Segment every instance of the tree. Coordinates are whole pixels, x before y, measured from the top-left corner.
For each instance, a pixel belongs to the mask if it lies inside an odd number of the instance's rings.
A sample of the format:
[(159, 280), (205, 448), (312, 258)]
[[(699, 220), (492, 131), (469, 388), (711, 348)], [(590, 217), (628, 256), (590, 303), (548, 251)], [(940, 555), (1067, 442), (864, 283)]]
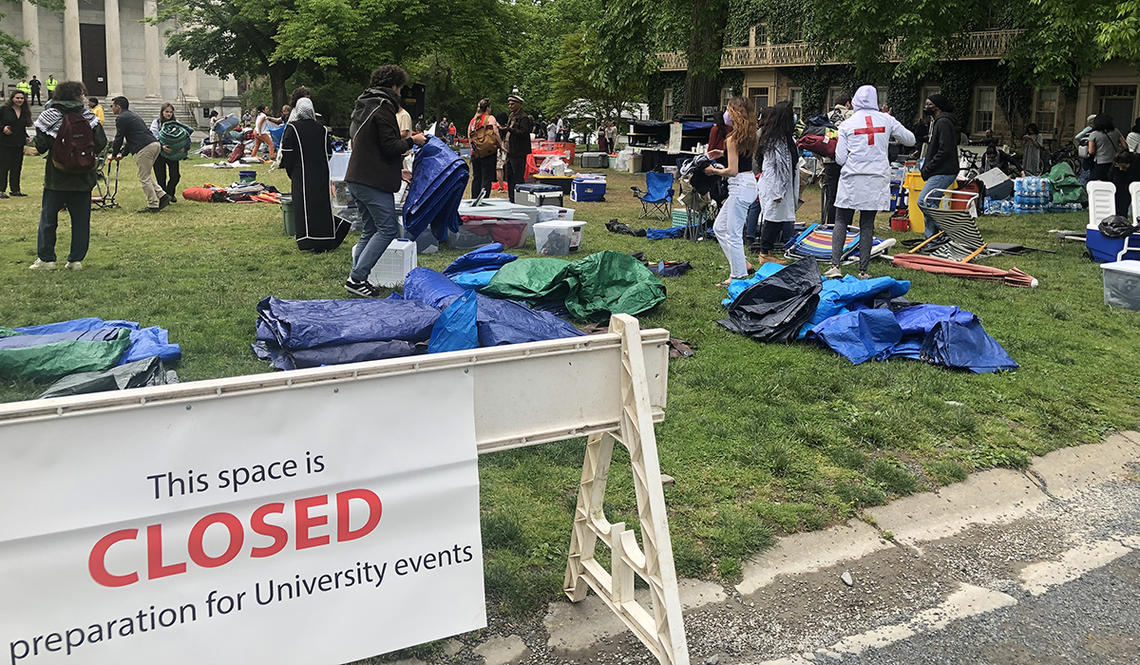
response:
[(553, 63), (551, 69), (551, 94), (547, 101), (547, 109), (560, 113), (569, 111), (571, 116), (590, 117), (596, 122), (620, 118), (623, 111), (631, 111), (636, 103), (645, 97), (646, 79), (640, 76), (627, 76), (623, 79), (600, 82), (590, 77), (581, 65), (587, 46), (585, 34), (580, 32), (567, 35), (563, 38), (561, 54)]
[[(10, 77), (24, 79), (28, 74), (27, 67), (23, 60), (23, 51), (30, 43), (18, 39), (0, 29), (0, 64)], [(33, 5), (41, 6), (54, 11), (61, 11), (63, 6), (62, 0), (31, 0)], [(0, 12), (0, 22), (4, 19), (6, 13)]]
[(1107, 57), (1116, 57), (1124, 59), (1134, 64), (1140, 63), (1140, 0), (1122, 0), (1115, 4), (1114, 13), (1110, 15), (1109, 19), (1098, 24), (1096, 39), (1097, 43), (1106, 50)]
[(704, 105), (720, 106), (718, 83), (729, 7), (727, 0), (692, 0), (691, 5), (692, 26), (686, 51), (687, 61), (684, 104), (685, 113), (700, 115)]

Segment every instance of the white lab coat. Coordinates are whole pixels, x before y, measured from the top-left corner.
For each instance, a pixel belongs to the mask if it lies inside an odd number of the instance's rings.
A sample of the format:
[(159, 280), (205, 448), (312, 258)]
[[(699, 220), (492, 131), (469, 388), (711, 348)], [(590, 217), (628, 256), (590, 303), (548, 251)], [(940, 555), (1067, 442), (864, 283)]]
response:
[(906, 146), (914, 146), (915, 136), (890, 115), (880, 111), (863, 108), (856, 110), (853, 115), (839, 126), (835, 160), (842, 167), (835, 203), (835, 207), (856, 210), (886, 211), (890, 209), (890, 167), (888, 155), (888, 144), (891, 138)]

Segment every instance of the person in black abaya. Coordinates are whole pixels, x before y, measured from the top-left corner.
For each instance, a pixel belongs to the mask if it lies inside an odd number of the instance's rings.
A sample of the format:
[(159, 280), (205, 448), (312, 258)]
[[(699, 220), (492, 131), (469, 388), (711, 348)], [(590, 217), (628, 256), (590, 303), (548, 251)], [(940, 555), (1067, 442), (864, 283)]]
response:
[(329, 193), (329, 178), (328, 161), (332, 153), (332, 145), (327, 129), (316, 122), (314, 109), (310, 98), (300, 98), (293, 112), (296, 118), (287, 124), (281, 144), (281, 164), (291, 178), (297, 245), (300, 250), (327, 251), (337, 248), (343, 241), (350, 229), (350, 223), (332, 215)]

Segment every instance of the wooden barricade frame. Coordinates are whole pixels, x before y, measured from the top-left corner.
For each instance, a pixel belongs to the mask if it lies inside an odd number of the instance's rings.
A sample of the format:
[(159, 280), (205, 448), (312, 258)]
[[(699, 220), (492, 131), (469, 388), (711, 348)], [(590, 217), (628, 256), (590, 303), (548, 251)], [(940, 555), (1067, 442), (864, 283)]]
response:
[[(142, 388), (126, 391), (0, 404), (0, 437), (6, 425), (111, 412), (127, 413), (153, 405), (186, 404), (238, 395), (288, 390), (294, 387), (368, 380), (395, 380), (406, 374), (460, 368), (474, 374), (476, 446), (479, 454), (588, 436), (571, 536), (564, 590), (570, 601), (581, 602), (591, 588), (663, 665), (690, 665), (653, 424), (663, 420), (667, 391), (669, 333), (662, 329), (641, 330), (635, 317), (614, 315), (607, 334), (353, 364)], [(640, 546), (633, 530), (607, 520), (602, 506), (615, 442), (629, 450), (642, 538)], [(639, 603), (634, 594), (634, 576), (641, 577), (649, 587), (649, 608)], [(594, 556), (599, 541), (611, 549), (611, 570), (606, 570)]]

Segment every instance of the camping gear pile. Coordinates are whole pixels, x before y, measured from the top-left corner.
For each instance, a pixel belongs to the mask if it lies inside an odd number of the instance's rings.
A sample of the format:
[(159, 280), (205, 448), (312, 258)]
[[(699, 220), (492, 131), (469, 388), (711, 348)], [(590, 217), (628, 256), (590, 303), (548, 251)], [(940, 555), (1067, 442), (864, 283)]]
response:
[(184, 199), (193, 201), (227, 203), (247, 203), (256, 202), (281, 204), (280, 194), (275, 187), (256, 182), (236, 182), (227, 187), (221, 187), (206, 183), (199, 187), (190, 187), (183, 190), (182, 195)]
[(89, 317), (49, 324), (14, 328), (0, 328), (0, 378), (15, 378), (38, 381), (57, 380), (40, 397), (56, 396), (101, 390), (163, 384), (176, 381), (176, 376), (166, 371), (162, 363), (175, 363), (181, 356), (180, 346), (169, 342), (168, 331), (156, 326), (143, 328), (139, 323)]
[(1013, 179), (1012, 195), (1005, 190), (1006, 194), (1000, 197), (994, 194), (1003, 190), (987, 185), (987, 197), (985, 201), (985, 214), (998, 215), (1069, 212), (1082, 210), (1087, 199), (1083, 188), (1069, 164), (1062, 162), (1055, 165), (1046, 177), (1031, 176)]
[(560, 316), (568, 315), (583, 321), (603, 321), (613, 313), (641, 314), (665, 300), (665, 287), (638, 258), (616, 252), (600, 252), (572, 262), (551, 258), (519, 259), (495, 243), (460, 256), (442, 274), (426, 268), (415, 268), (404, 277), (403, 292), (384, 300), (369, 299), (292, 301), (268, 297), (259, 302), (256, 341), (252, 346), (256, 356), (281, 370), (352, 362), (571, 337), (584, 334)]
[(993, 338), (986, 334), (977, 316), (953, 306), (917, 304), (903, 298), (911, 284), (888, 277), (859, 280), (850, 275), (844, 278), (822, 282), (814, 259), (804, 258), (789, 266), (765, 263), (750, 280), (733, 280), (725, 301), (728, 317), (718, 322), (727, 329), (759, 341), (784, 342), (805, 338), (827, 347), (857, 364), (867, 361), (900, 358), (919, 360), (946, 367), (964, 369), (977, 373), (1015, 369), (1018, 365)]

